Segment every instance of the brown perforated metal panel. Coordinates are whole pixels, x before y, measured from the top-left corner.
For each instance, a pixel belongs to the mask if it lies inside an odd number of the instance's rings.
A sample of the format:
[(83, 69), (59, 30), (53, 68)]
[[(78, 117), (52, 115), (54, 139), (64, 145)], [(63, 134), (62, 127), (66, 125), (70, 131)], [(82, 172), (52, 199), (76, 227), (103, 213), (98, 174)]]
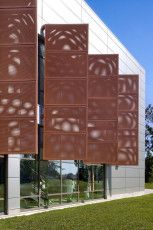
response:
[(96, 98), (107, 97), (108, 99), (112, 97), (116, 97), (116, 92), (118, 81), (117, 83), (115, 76), (114, 78), (106, 77), (99, 77), (98, 79), (94, 77), (90, 77), (89, 80), (89, 85), (88, 96), (89, 98), (96, 97)]
[(62, 76), (62, 80), (52, 79), (50, 79), (46, 78), (45, 83), (45, 101), (46, 105), (61, 105), (59, 104), (66, 105), (85, 105), (86, 107), (86, 101), (87, 83), (86, 85), (87, 80), (85, 79), (77, 80), (79, 79), (64, 79), (64, 76)]
[(9, 117), (15, 117), (13, 116), (22, 117), (36, 117), (36, 99), (32, 95), (33, 92), (36, 92), (36, 85), (34, 81), (30, 82), (30, 85), (27, 81), (23, 83), (21, 82), (2, 82), (1, 80), (0, 85), (0, 117), (4, 116), (4, 117), (8, 116)]
[(94, 76), (103, 77), (101, 76), (108, 77), (116, 77), (114, 76), (118, 75), (118, 55), (114, 54), (108, 55), (90, 55), (88, 60), (89, 70), (88, 72), (90, 76)]
[(23, 9), (0, 9), (0, 22), (1, 44), (32, 44), (36, 42), (36, 12), (35, 8), (31, 9), (32, 8), (25, 9), (27, 8)]
[(89, 120), (116, 120), (117, 118), (117, 100), (116, 98), (112, 99), (106, 98), (94, 98), (93, 96), (93, 99), (89, 99), (89, 103), (88, 116)]
[(88, 26), (83, 24), (80, 25), (45, 25), (45, 89), (44, 96), (45, 94), (44, 105), (44, 142), (43, 159), (46, 160), (85, 160), (87, 140), (87, 81), (87, 72), (88, 32)]
[[(60, 79), (62, 74), (62, 77), (64, 74), (64, 78), (67, 77), (71, 79), (73, 75), (74, 78), (83, 77), (87, 78), (86, 77), (87, 68), (86, 53), (82, 53), (84, 52), (78, 54), (72, 53), (73, 54), (66, 52), (68, 53), (60, 53), (60, 55), (57, 53), (48, 53), (47, 51), (46, 56), (46, 77), (53, 78), (58, 78), (60, 75)], [(49, 75), (49, 76), (47, 75), (48, 73)]]
[(138, 163), (138, 79), (139, 79), (138, 75), (119, 75), (119, 84), (118, 91), (119, 89), (118, 104), (118, 149), (117, 160), (117, 164), (124, 165), (137, 165)]
[(30, 7), (36, 7), (36, 0), (0, 0), (0, 9), (3, 8), (17, 8), (22, 7), (20, 8), (27, 7), (25, 8)]
[(0, 137), (1, 135), (0, 142), (0, 152), (1, 154), (24, 153), (24, 154), (29, 153), (33, 153), (36, 148), (35, 144), (35, 135), (36, 125), (35, 119), (31, 118), (31, 119), (24, 118), (20, 119), (15, 117), (10, 118), (0, 118)]
[(45, 42), (46, 48), (46, 50), (49, 50), (56, 53), (57, 52), (63, 53), (64, 52), (74, 51), (74, 55), (75, 55), (77, 51), (87, 52), (88, 50), (88, 28), (87, 30), (88, 25), (78, 24), (71, 25), (67, 24), (62, 24), (60, 25), (46, 25), (45, 35), (45, 39), (46, 43)]
[(58, 134), (49, 132), (45, 132), (44, 135), (44, 147), (48, 147), (49, 149), (49, 154), (44, 156), (46, 161), (47, 160), (53, 159), (51, 160), (63, 159), (70, 159), (68, 160), (80, 159), (84, 158), (84, 157), (86, 150), (86, 134), (84, 133), (79, 133), (75, 134), (71, 133), (65, 134)]
[(115, 164), (117, 156), (117, 123), (118, 91), (118, 55), (88, 55), (88, 60), (89, 68), (88, 72), (89, 76), (88, 99), (88, 143), (87, 154), (86, 158), (85, 163), (102, 163)]
[(115, 121), (89, 121), (88, 124), (88, 140), (91, 142), (103, 142), (103, 141), (107, 142), (112, 141), (116, 142), (117, 134), (117, 122)]
[(51, 106), (53, 107), (46, 107), (46, 121), (45, 119), (46, 127), (46, 131), (65, 132), (67, 133), (72, 132), (77, 133), (82, 132), (86, 132), (86, 108), (84, 107), (61, 107), (54, 106), (56, 107)]
[(94, 164), (103, 163), (115, 164), (116, 163), (116, 159), (117, 143), (112, 143), (114, 142), (109, 143), (107, 142), (99, 143), (90, 143), (89, 141), (88, 146), (88, 150), (87, 161), (86, 159), (85, 163), (90, 163)]
[(37, 153), (37, 118), (36, 114), (37, 102), (37, 37), (36, 0), (0, 0), (0, 57), (1, 68), (0, 75), (0, 143), (0, 154), (27, 153)]
[(0, 76), (0, 80), (5, 81), (20, 81), (31, 80), (35, 80), (36, 72), (36, 62), (35, 64), (36, 48), (38, 48), (34, 45), (28, 45), (28, 47), (24, 45), (14, 45), (12, 46), (0, 46), (0, 61), (1, 67)]

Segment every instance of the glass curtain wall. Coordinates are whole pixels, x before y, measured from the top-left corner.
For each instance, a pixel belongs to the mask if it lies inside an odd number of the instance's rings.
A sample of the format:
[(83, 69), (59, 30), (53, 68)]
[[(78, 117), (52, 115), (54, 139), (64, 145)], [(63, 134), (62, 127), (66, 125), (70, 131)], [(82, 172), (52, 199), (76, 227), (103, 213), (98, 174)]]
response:
[(27, 209), (28, 208), (38, 207), (39, 205), (39, 198), (38, 200), (39, 195), (38, 192), (39, 188), (38, 184), (39, 186), (38, 178), (39, 180), (38, 173), (38, 162), (33, 156), (29, 155), (25, 155), (21, 158), (20, 163), (20, 193), (21, 199), (20, 204), (21, 208)]
[(47, 207), (56, 205), (61, 204), (65, 204), (75, 202), (83, 202), (87, 200), (95, 199), (104, 197), (104, 165), (86, 165), (81, 161), (45, 161), (34, 159), (32, 156), (28, 155), (21, 158), (20, 164), (21, 176), (20, 180), (21, 182), (21, 208), (26, 209), (40, 207)]

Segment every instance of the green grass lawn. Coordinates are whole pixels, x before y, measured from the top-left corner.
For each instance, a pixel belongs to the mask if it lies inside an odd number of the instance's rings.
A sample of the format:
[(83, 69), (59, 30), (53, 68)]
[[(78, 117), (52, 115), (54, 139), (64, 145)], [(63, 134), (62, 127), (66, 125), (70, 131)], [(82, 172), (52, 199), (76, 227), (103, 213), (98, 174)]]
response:
[(153, 183), (145, 183), (145, 188), (148, 189), (153, 189)]
[(22, 230), (26, 229), (31, 230), (37, 229), (46, 230), (81, 230), (89, 229), (94, 230), (103, 230), (101, 229), (110, 230), (153, 230), (153, 195), (147, 195), (141, 197), (124, 199), (103, 203), (91, 205), (87, 205), (82, 207), (71, 208), (67, 209), (54, 211), (28, 216), (18, 217), (2, 220), (0, 220), (0, 229), (5, 230), (22, 229)]

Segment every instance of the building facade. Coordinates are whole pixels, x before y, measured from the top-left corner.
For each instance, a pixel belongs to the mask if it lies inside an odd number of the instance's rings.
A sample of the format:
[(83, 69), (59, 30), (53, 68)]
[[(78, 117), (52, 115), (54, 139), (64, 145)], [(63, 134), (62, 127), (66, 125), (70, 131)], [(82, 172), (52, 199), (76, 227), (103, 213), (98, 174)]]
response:
[[(104, 198), (118, 194), (123, 194), (142, 191), (144, 190), (145, 154), (145, 71), (141, 66), (129, 52), (114, 35), (88, 5), (84, 0), (55, 0), (57, 1), (38, 0), (38, 33), (40, 33), (41, 26), (45, 24), (70, 24), (68, 23), (79, 24), (84, 23), (89, 25), (89, 54), (119, 54), (119, 74), (139, 74), (139, 162), (138, 166), (122, 166), (100, 165), (85, 165), (80, 161), (41, 161), (41, 151), (38, 157), (31, 155), (15, 155), (1, 156), (0, 161), (0, 182), (1, 186), (0, 193), (0, 212), (7, 212), (8, 214), (21, 212), (19, 210), (26, 209), (35, 208), (79, 201), (84, 201), (89, 199)], [(39, 36), (39, 72), (39, 82), (43, 76), (44, 46), (41, 36)], [(42, 151), (41, 134), (41, 127), (39, 127), (40, 149)], [(39, 100), (43, 100), (43, 89), (40, 89), (42, 96)]]

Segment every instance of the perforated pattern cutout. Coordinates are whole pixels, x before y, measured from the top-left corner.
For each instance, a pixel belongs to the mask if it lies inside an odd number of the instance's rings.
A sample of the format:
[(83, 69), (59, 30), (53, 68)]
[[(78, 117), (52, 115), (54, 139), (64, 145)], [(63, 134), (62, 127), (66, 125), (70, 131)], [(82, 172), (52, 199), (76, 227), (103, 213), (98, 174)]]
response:
[(85, 162), (87, 163), (91, 163), (95, 164), (99, 163), (114, 164), (116, 163), (116, 158), (117, 144), (113, 143), (109, 144), (110, 143), (88, 143), (88, 157)]
[(31, 44), (36, 42), (36, 12), (34, 9), (28, 8), (29, 9), (24, 8), (26, 9), (10, 9), (4, 10), (6, 9), (0, 10), (0, 34), (1, 32), (0, 44), (8, 44), (6, 45), (15, 44)]
[(117, 100), (115, 99), (109, 99), (105, 98), (103, 99), (97, 98), (99, 99), (93, 98), (95, 99), (89, 99), (89, 103), (88, 116), (89, 120), (116, 120), (117, 118)]
[(137, 165), (138, 163), (138, 75), (120, 75), (119, 78), (119, 87), (118, 108), (118, 151), (117, 160), (118, 164), (125, 165)]
[[(87, 65), (87, 57), (86, 53), (78, 53), (80, 54), (73, 52), (75, 53), (48, 53), (47, 51), (46, 56), (46, 77), (52, 78), (51, 77), (56, 78), (54, 77), (59, 78), (59, 76), (62, 80), (62, 76), (66, 76), (72, 78), (72, 75), (74, 78), (81, 77), (85, 77), (86, 79)], [(49, 73), (49, 76), (47, 76), (47, 73)]]
[(88, 58), (88, 62), (89, 70), (88, 74), (91, 76), (106, 77), (110, 76), (113, 77), (116, 75), (118, 75), (118, 55), (116, 54), (110, 54), (106, 55), (89, 55)]
[(45, 28), (45, 70), (45, 85), (44, 116), (44, 144), (43, 159), (48, 160), (82, 160), (85, 158), (87, 141), (86, 142), (87, 136), (87, 67), (88, 35), (88, 29), (87, 25), (80, 24), (82, 25), (46, 25)]
[(36, 91), (35, 87), (35, 82), (24, 82), (24, 84), (20, 82), (1, 82), (0, 85), (0, 117), (7, 116), (12, 117), (17, 116), (22, 117), (20, 116), (27, 117), (35, 117), (36, 115), (35, 97), (31, 97), (31, 92), (35, 92)]
[(89, 90), (88, 94), (89, 98), (96, 97), (100, 98), (103, 97), (108, 97), (106, 98), (112, 97), (116, 97), (118, 93), (117, 90), (117, 83), (118, 83), (115, 78), (115, 76), (113, 79), (109, 77), (101, 78), (102, 77), (97, 78), (93, 77), (90, 77), (89, 80)]
[(46, 25), (46, 31), (45, 35), (46, 43), (46, 48), (47, 50), (64, 52), (73, 51), (88, 51), (88, 27), (89, 26), (80, 24), (81, 25), (68, 25), (65, 24), (61, 25)]
[(88, 100), (88, 141), (87, 154), (86, 158), (85, 163), (104, 163), (115, 164), (117, 156), (117, 109), (118, 105), (117, 101), (118, 95), (118, 55), (88, 55), (88, 71), (89, 77)]
[(136, 95), (120, 95), (118, 99), (118, 106), (119, 110), (124, 111), (124, 110), (127, 111), (127, 110), (133, 112), (137, 111), (138, 107), (138, 101), (137, 101), (138, 99)]
[(105, 142), (109, 141), (108, 142), (112, 141), (116, 142), (117, 134), (117, 122), (115, 121), (92, 121), (88, 122), (88, 141), (91, 142), (101, 142), (101, 143)]
[(72, 132), (76, 133), (81, 132), (85, 132), (86, 130), (86, 108), (84, 107), (77, 108), (75, 107), (59, 107), (55, 106), (57, 107), (50, 107), (46, 108), (46, 121), (45, 119), (46, 127), (46, 131), (66, 132)]
[(1, 135), (0, 142), (0, 152), (4, 154), (20, 153), (24, 154), (28, 153), (32, 153), (35, 148), (36, 148), (34, 139), (35, 135), (36, 126), (35, 119), (24, 119), (12, 118), (10, 119), (0, 118), (0, 137)]
[(138, 75), (120, 75), (119, 80), (119, 95), (124, 94), (122, 95), (126, 94), (124, 95), (130, 94), (128, 95), (135, 94), (137, 95), (138, 93)]
[(121, 129), (137, 129), (138, 125), (138, 113), (136, 112), (131, 113), (127, 111), (128, 112), (123, 111), (125, 112), (119, 112), (118, 115), (118, 128)]
[(49, 149), (49, 151), (46, 151), (45, 154), (45, 158), (46, 160), (50, 160), (50, 157), (52, 160), (56, 160), (59, 159), (59, 158), (72, 160), (76, 159), (80, 160), (85, 158), (84, 157), (86, 150), (86, 134), (75, 134), (77, 135), (71, 134), (57, 134), (49, 132), (45, 132), (44, 137), (44, 145), (46, 149)]
[(36, 46), (34, 45), (29, 45), (28, 48), (25, 46), (18, 46), (15, 45), (11, 46), (0, 46), (0, 60), (1, 68), (0, 75), (0, 79), (4, 81), (20, 81), (31, 80), (31, 79), (35, 80), (36, 72), (36, 67), (35, 69), (36, 62), (34, 56), (35, 58), (36, 52)]
[(0, 148), (0, 154), (11, 154), (15, 153), (26, 154), (37, 154), (37, 122), (36, 118), (37, 116), (36, 112), (37, 102), (37, 39), (36, 0), (12, 0), (8, 1), (0, 0), (0, 30), (1, 34), (0, 39), (0, 61), (1, 65), (0, 78)]
[(77, 104), (82, 105), (80, 104), (86, 105), (86, 96), (87, 88), (86, 79), (82, 80), (70, 79), (64, 79), (64, 78), (61, 80), (54, 79), (50, 79), (46, 78), (45, 83), (45, 103), (48, 105), (56, 105), (54, 104), (61, 105), (59, 104), (66, 105), (72, 105)]

